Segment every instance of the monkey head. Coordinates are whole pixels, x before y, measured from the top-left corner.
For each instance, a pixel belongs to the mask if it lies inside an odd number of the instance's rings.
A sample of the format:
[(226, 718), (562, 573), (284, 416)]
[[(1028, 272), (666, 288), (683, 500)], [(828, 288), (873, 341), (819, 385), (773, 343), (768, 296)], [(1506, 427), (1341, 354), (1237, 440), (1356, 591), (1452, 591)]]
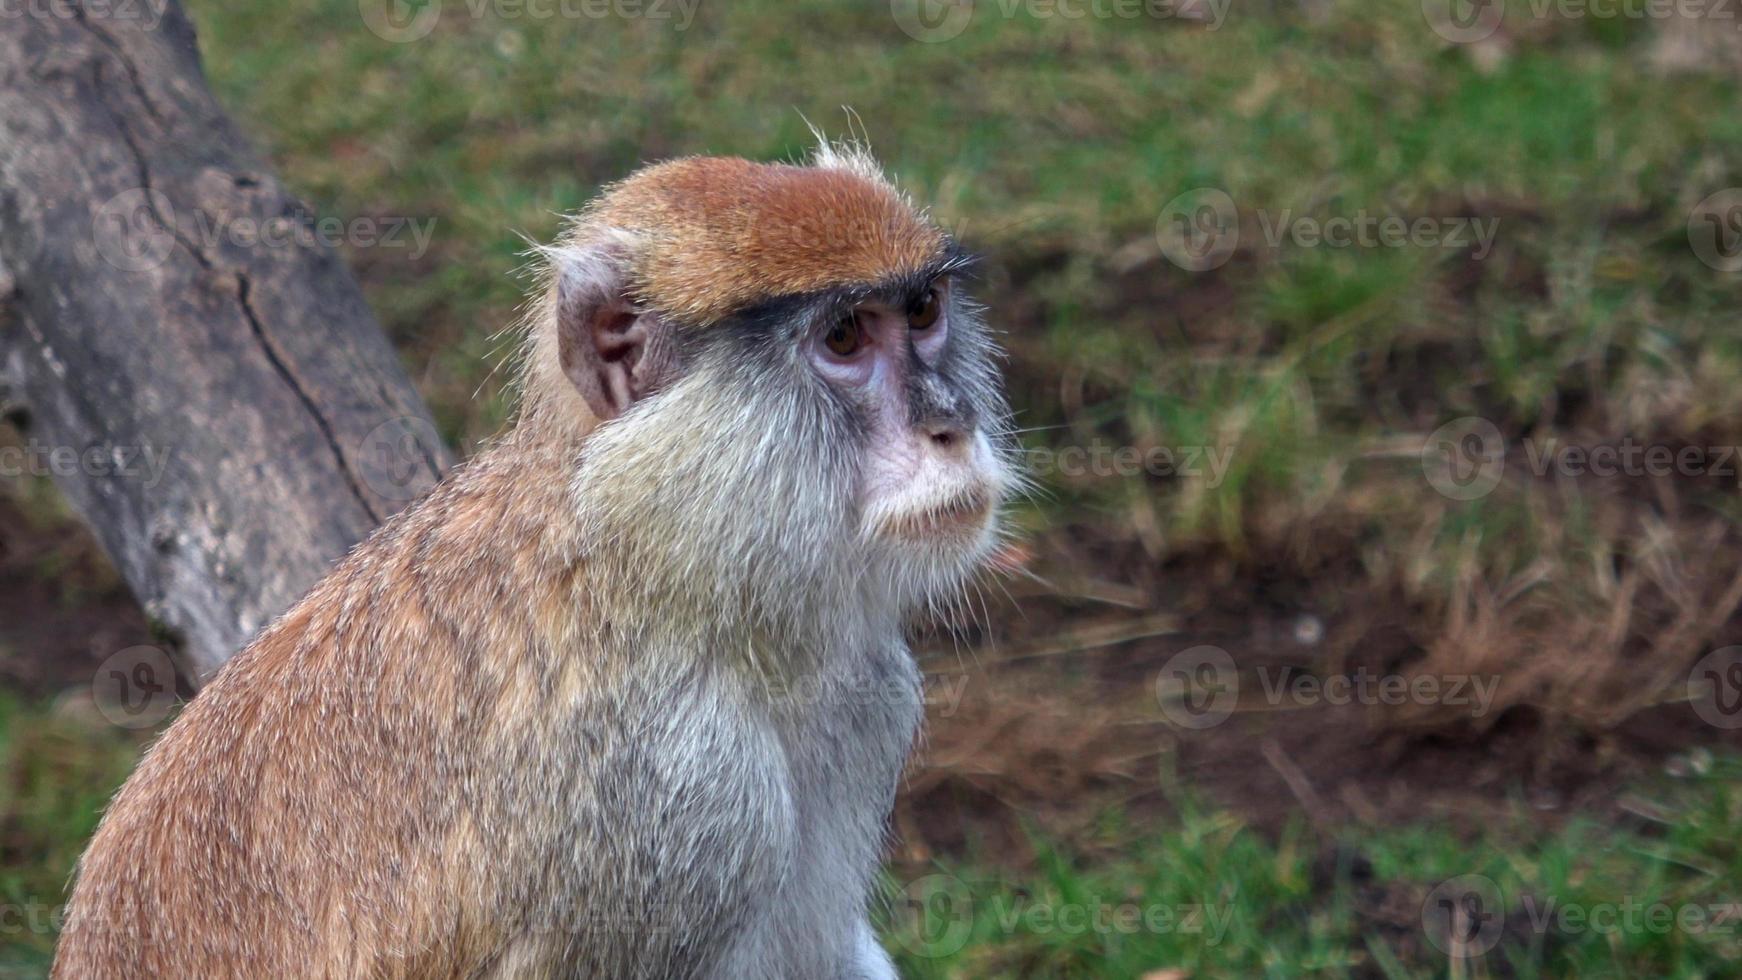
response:
[(575, 499), (591, 558), (618, 563), (622, 573), (672, 606), (700, 596), (699, 616), (803, 617), (852, 607), (906, 611), (951, 599), (998, 542), (1000, 510), (1016, 478), (1013, 437), (996, 364), (998, 351), (962, 283), (969, 257), (885, 180), (874, 161), (857, 149), (825, 146), (808, 165), (762, 164), (727, 158), (686, 158), (646, 168), (608, 190), (576, 220), (561, 243), (544, 250), (550, 268), (545, 300), (533, 312), (523, 425), (570, 426), (576, 433)]

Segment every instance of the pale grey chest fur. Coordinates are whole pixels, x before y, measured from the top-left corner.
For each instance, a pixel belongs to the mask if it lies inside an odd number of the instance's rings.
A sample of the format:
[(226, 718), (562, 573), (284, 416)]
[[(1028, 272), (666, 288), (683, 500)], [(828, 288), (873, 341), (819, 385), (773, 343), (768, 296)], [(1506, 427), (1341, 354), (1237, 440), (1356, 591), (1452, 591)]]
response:
[(776, 730), (786, 746), (792, 795), (801, 827), (800, 856), (824, 862), (837, 861), (859, 872), (868, 884), (881, 856), (888, 815), (900, 777), (922, 719), (919, 672), (905, 646), (895, 641), (821, 669), (810, 684), (812, 696), (792, 698), (789, 710), (776, 713)]
[(524, 809), (548, 805), (568, 815), (561, 849), (541, 859), (549, 877), (552, 922), (533, 923), (495, 962), (493, 976), (776, 978), (827, 980), (894, 976), (865, 923), (870, 888), (882, 857), (890, 806), (923, 715), (919, 672), (903, 642), (893, 635), (882, 642), (841, 647), (811, 662), (816, 666), (790, 682), (764, 682), (712, 663), (625, 676), (623, 686), (588, 697), (572, 715), (569, 745), (582, 747), (590, 762), (576, 783), (552, 784), (528, 775), (563, 770), (530, 758), (508, 768), (527, 780), (512, 794)]
[(869, 891), (882, 858), (890, 807), (923, 716), (920, 674), (906, 646), (894, 635), (882, 641), (831, 653), (816, 668), (785, 685), (772, 685), (768, 714), (785, 751), (786, 775), (797, 826), (790, 870), (756, 922), (751, 923), (717, 977), (881, 978), (894, 975), (865, 925)]

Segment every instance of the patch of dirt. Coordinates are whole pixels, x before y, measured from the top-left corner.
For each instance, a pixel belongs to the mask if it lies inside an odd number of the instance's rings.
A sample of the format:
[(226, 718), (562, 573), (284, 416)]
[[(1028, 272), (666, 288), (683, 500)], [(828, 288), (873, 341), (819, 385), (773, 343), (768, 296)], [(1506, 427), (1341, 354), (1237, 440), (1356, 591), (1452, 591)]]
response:
[(13, 497), (0, 492), (0, 687), (28, 697), (48, 696), (73, 686), (88, 685), (103, 659), (129, 647), (153, 643), (152, 632), (138, 604), (123, 585), (88, 530), (75, 522), (54, 522), (48, 527), (29, 520)]
[[(1301, 819), (1332, 836), (1349, 827), (1397, 825), (1423, 820), (1476, 832), (1516, 821), (1522, 812), (1546, 828), (1577, 814), (1608, 821), (1632, 821), (1626, 789), (1643, 778), (1682, 766), (1691, 749), (1742, 748), (1742, 733), (1710, 726), (1686, 702), (1657, 704), (1598, 732), (1519, 706), (1490, 715), (1483, 707), (1492, 678), (1436, 677), (1427, 697), (1457, 707), (1429, 729), (1414, 725), (1409, 710), (1417, 695), (1404, 688), (1425, 648), (1411, 633), (1413, 611), (1398, 597), (1357, 593), (1355, 570), (1327, 567), (1319, 577), (1231, 578), (1213, 559), (1156, 568), (1134, 545), (1119, 549), (1055, 534), (1035, 547), (1046, 559), (1035, 571), (1053, 584), (1022, 583), (986, 606), (986, 629), (968, 630), (962, 643), (933, 642), (924, 656), (931, 705), (928, 736), (897, 810), (903, 860), (916, 868), (943, 854), (1026, 864), (1028, 827), (1038, 827), (1090, 854), (1102, 846), (1097, 818), (1109, 806), (1124, 807), (1136, 829), (1149, 819), (1166, 820), (1181, 792), (1209, 798), (1269, 834)], [(1234, 692), (1225, 712), (1183, 713), (1174, 657), (1208, 648), (1226, 653), (1228, 666), (1196, 693), (1201, 702), (1217, 684)], [(1732, 623), (1724, 642), (1742, 640)]]
[[(1030, 825), (1089, 853), (1100, 845), (1098, 816), (1111, 804), (1164, 821), (1181, 791), (1208, 797), (1268, 832), (1298, 818), (1327, 830), (1429, 819), (1474, 831), (1522, 813), (1548, 827), (1579, 813), (1604, 821), (1633, 821), (1625, 788), (1650, 775), (1681, 768), (1695, 749), (1742, 748), (1742, 733), (1708, 725), (1676, 692), (1700, 653), (1742, 641), (1731, 535), (1713, 508), (1734, 490), (1705, 477), (1662, 480), (1531, 477), (1527, 459), (1508, 460), (1509, 489), (1542, 515), (1573, 509), (1608, 536), (1573, 530), (1537, 546), (1554, 559), (1537, 578), (1402, 591), (1409, 559), (1439, 528), (1426, 522), (1414, 539), (1376, 539), (1373, 527), (1408, 516), (1329, 509), (1291, 527), (1283, 517), (1242, 556), (1174, 541), (1147, 549), (1137, 519), (1117, 532), (1118, 515), (1057, 528), (1030, 544), (1029, 579), (989, 591), (977, 624), (960, 625), (924, 649), (931, 704), (929, 734), (897, 809), (902, 858), (917, 867), (942, 854), (1026, 863)], [(1220, 275), (1179, 276), (1157, 259), (1118, 268), (1110, 301), (1083, 314), (1112, 322), (1149, 323), (1156, 344), (1195, 354), (1252, 355), (1269, 351), (1279, 339), (1233, 317), (1232, 292), (1251, 271), (1238, 255)], [(1082, 404), (1118, 404), (1120, 379), (1079, 378), (1070, 393), (1049, 340), (1046, 291), (999, 288), (1063, 273), (1063, 255), (989, 273), (1013, 357), (1007, 374), (1016, 404), (1041, 407), (1021, 420), (1045, 429), (1077, 417)], [(1376, 402), (1400, 410), (1386, 429), (1432, 431), (1448, 414), (1422, 379), (1464, 361), (1465, 336), (1418, 334), (1409, 345), (1388, 346), (1371, 366)], [(1168, 677), (1175, 656), (1204, 645), (1223, 651), (1238, 697), (1225, 720), (1205, 725), (1168, 718)], [(1533, 420), (1569, 443), (1612, 444), (1619, 421), (1574, 385)], [(1680, 432), (1668, 415), (1635, 421), (1670, 450), (1735, 442)], [(1397, 704), (1377, 685), (1433, 676), (1439, 693)], [(1440, 284), (1452, 306), (1475, 286), (1474, 264), (1452, 264)], [(1546, 288), (1543, 270), (1515, 260), (1506, 288), (1533, 295)], [(1459, 207), (1529, 221), (1528, 209), (1488, 200)], [(1377, 509), (1394, 489), (1380, 482), (1351, 489)], [(1455, 605), (1473, 594), (1497, 597), (1473, 614)], [(1363, 566), (1377, 551), (1401, 564), (1384, 572)], [(1123, 423), (1113, 418), (1094, 430), (1118, 444)], [(1529, 426), (1506, 432), (1516, 458)], [(1438, 595), (1442, 608), (1424, 608), (1422, 595)], [(1186, 309), (1179, 323), (1154, 311)], [(1565, 514), (1538, 527), (1572, 525)]]

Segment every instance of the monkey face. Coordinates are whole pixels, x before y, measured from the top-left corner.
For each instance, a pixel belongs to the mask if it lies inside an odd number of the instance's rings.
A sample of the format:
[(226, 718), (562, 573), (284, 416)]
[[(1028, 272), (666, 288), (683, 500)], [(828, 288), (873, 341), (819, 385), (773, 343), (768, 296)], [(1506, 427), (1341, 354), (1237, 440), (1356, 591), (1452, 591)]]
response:
[(589, 417), (576, 491), (583, 518), (612, 560), (663, 598), (700, 598), (712, 618), (740, 608), (766, 618), (771, 606), (905, 608), (949, 599), (997, 543), (1000, 508), (1016, 479), (1014, 444), (995, 360), (997, 349), (961, 287), (967, 260), (947, 234), (927, 222), (877, 175), (869, 159), (828, 153), (811, 168), (699, 159), (655, 167), (607, 194), (564, 244), (552, 250), (551, 304), (535, 317), (530, 392), (555, 392), (540, 407), (554, 418)]
[(809, 553), (852, 555), (846, 578), (860, 589), (886, 586), (902, 605), (926, 604), (950, 595), (992, 551), (1000, 536), (999, 512), (1017, 479), (1009, 419), (995, 362), (997, 349), (961, 286), (962, 257), (953, 256), (924, 272), (872, 289), (845, 289), (773, 302), (724, 324), (696, 359), (700, 373), (715, 373), (715, 390), (763, 392), (758, 422), (743, 431), (759, 444), (776, 446), (773, 456), (760, 455), (767, 477), (779, 472), (784, 490), (768, 494), (774, 510), (765, 517), (810, 542)]
[[(996, 510), (1008, 481), (1005, 467), (980, 423), (983, 415), (996, 418), (1000, 410), (962, 381), (976, 373), (967, 369), (979, 328), (956, 305), (950, 275), (944, 274), (912, 286), (899, 287), (861, 298), (849, 296), (824, 306), (816, 323), (802, 333), (800, 347), (804, 358), (852, 421), (862, 459), (853, 494), (860, 532), (869, 540), (894, 549), (930, 554), (958, 550), (977, 552), (990, 546)], [(953, 342), (952, 332), (965, 335)]]
[(996, 545), (1000, 532), (998, 514), (1016, 479), (1013, 442), (995, 359), (998, 351), (959, 282), (961, 259), (953, 258), (926, 273), (880, 287), (844, 289), (772, 300), (700, 330), (676, 333), (666, 381), (589, 436), (582, 455), (580, 496), (585, 510), (633, 533), (600, 527), (600, 534), (647, 553), (625, 563), (640, 576), (676, 566), (704, 574), (716, 609), (747, 600), (753, 605), (843, 603), (866, 597), (909, 609), (949, 600)]

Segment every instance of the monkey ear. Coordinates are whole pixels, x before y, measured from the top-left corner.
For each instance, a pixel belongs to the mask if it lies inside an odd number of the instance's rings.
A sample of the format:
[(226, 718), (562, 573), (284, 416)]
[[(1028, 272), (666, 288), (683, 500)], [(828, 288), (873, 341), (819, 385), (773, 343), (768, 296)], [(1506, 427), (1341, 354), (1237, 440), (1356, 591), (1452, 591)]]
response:
[(555, 249), (552, 254), (556, 275), (555, 323), (558, 357), (563, 372), (601, 422), (619, 416), (635, 402), (658, 389), (668, 379), (674, 368), (671, 330), (667, 321), (655, 312), (639, 309), (628, 294), (626, 269), (621, 247), (607, 241), (598, 245)]

